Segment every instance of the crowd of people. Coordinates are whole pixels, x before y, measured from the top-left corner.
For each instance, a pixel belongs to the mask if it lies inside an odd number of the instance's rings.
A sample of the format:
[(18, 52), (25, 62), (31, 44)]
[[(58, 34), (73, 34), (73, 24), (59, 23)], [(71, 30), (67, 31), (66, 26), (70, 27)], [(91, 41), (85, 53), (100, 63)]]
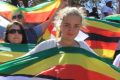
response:
[(33, 0), (0, 0), (0, 1), (7, 2), (17, 7), (21, 7), (26, 8), (24, 7), (29, 7), (33, 6)]
[[(74, 47), (79, 47), (87, 50), (95, 54), (95, 52), (83, 41), (76, 41), (75, 38), (79, 32), (81, 27), (82, 27), (83, 23), (82, 24), (83, 18), (82, 20), (83, 16), (86, 17), (93, 17), (97, 19), (100, 19), (100, 15), (99, 17), (97, 10), (97, 7), (93, 7), (92, 12), (87, 11), (84, 7), (72, 7), (66, 6), (69, 4), (65, 2), (62, 2), (62, 3), (59, 9), (61, 9), (57, 12), (57, 16), (56, 13), (52, 16), (46, 21), (42, 23), (38, 24), (33, 24), (35, 25), (29, 24), (24, 22), (24, 15), (20, 12), (15, 12), (12, 17), (12, 22), (7, 26), (4, 40), (6, 43), (19, 44), (26, 44), (30, 43), (37, 44), (37, 41), (40, 36), (44, 33), (48, 26), (48, 25), (52, 23), (54, 18), (55, 18), (54, 25), (59, 24), (60, 31), (60, 35), (59, 39), (51, 39), (44, 41), (40, 43), (33, 49), (29, 52), (24, 55), (25, 56), (33, 54), (38, 52), (41, 51), (55, 47), (63, 47), (67, 46)], [(114, 14), (112, 13), (112, 0), (106, 0), (106, 5), (103, 7), (102, 12), (103, 17)], [(113, 63), (115, 66), (120, 67), (120, 53), (116, 58), (114, 62)], [(64, 0), (66, 1), (68, 0)], [(62, 5), (62, 9), (61, 7)], [(63, 7), (64, 5), (64, 9)], [(58, 22), (60, 23), (57, 23)]]

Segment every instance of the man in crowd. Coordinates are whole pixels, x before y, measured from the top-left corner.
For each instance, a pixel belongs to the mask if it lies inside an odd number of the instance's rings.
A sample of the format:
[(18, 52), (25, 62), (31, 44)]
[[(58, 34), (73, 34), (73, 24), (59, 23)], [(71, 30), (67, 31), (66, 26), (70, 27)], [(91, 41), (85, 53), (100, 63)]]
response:
[(92, 10), (93, 11), (89, 13), (89, 17), (93, 17), (99, 19), (100, 18), (98, 14), (97, 8), (95, 7), (93, 7)]
[(26, 23), (24, 19), (24, 15), (20, 12), (18, 11), (14, 13), (12, 17), (12, 21), (18, 21), (22, 23), (24, 27), (26, 34), (28, 42), (28, 43), (32, 43), (36, 44), (37, 42), (37, 40), (43, 33), (51, 22), (53, 18), (52, 16), (46, 21), (40, 24), (41, 23), (34, 24)]
[(103, 7), (101, 11), (103, 16), (102, 17), (108, 16), (109, 15), (113, 15), (113, 11), (112, 0), (106, 0), (106, 5), (104, 6)]

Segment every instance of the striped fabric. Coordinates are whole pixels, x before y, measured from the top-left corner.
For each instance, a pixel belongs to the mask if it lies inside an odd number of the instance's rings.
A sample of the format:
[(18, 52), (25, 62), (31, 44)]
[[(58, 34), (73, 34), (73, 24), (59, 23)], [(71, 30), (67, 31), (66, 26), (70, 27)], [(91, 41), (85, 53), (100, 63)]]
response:
[(5, 17), (10, 20), (12, 19), (12, 13), (16, 12), (17, 11), (22, 11), (22, 14), (23, 12), (25, 22), (32, 23), (40, 23), (46, 20), (52, 15), (53, 15), (55, 11), (56, 11), (59, 6), (61, 2), (61, 0), (52, 0), (48, 2), (44, 2), (40, 4), (33, 7), (27, 8), (19, 8), (4, 2), (0, 2), (0, 15), (4, 16)]
[(36, 46), (33, 44), (14, 44), (4, 43), (0, 43), (0, 63), (3, 63), (7, 61), (12, 60), (23, 55), (29, 51)]
[(56, 80), (54, 79), (63, 80), (119, 80), (120, 78), (120, 69), (119, 69), (114, 66), (109, 62), (106, 61), (106, 59), (104, 59), (90, 52), (80, 48), (70, 47), (64, 47), (62, 48), (54, 48), (40, 52), (39, 53), (28, 56), (10, 61), (0, 65), (0, 75), (3, 77), (9, 77), (10, 75), (16, 78), (19, 76), (21, 76), (21, 78), (25, 77), (30, 78), (36, 77), (37, 78), (49, 79)]
[[(90, 46), (99, 56), (110, 59), (111, 60), (112, 60), (115, 54), (115, 51), (118, 45), (118, 41), (120, 38), (120, 24), (118, 23), (116, 23), (104, 20), (98, 20), (91, 18), (85, 18), (86, 28), (85, 28), (81, 30), (89, 35), (89, 37), (85, 40)], [(49, 26), (51, 27), (48, 27), (46, 31), (40, 39), (39, 42), (44, 40), (46, 40), (52, 37), (58, 37), (59, 29), (58, 29), (52, 25)], [(83, 35), (82, 35), (83, 37), (85, 36)]]
[(0, 0), (0, 15), (3, 16), (9, 20), (13, 19), (12, 18), (13, 11), (14, 12), (18, 10), (18, 8), (5, 2), (1, 2)]
[(102, 57), (112, 59), (113, 57), (118, 44), (118, 40), (120, 39), (120, 24), (118, 23), (111, 22), (102, 20), (98, 20), (89, 18), (86, 18), (87, 30), (84, 29), (83, 31), (87, 33), (89, 36), (88, 40), (87, 38), (86, 41), (95, 52)]

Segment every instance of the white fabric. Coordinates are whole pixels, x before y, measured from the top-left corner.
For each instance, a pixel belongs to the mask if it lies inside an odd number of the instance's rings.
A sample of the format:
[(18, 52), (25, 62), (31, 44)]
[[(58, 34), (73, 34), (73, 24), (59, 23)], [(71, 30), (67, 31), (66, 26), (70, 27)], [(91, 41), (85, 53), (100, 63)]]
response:
[(75, 40), (80, 41), (82, 41), (89, 37), (89, 36), (80, 30), (78, 34), (75, 39)]
[(119, 39), (118, 45), (116, 50), (120, 50), (120, 41)]
[(0, 80), (50, 80), (52, 79), (47, 79), (34, 77), (30, 77), (18, 76), (9, 76), (3, 77), (5, 76), (0, 76)]
[(105, 17), (104, 14), (105, 12), (109, 14), (107, 15), (113, 15), (113, 9), (107, 6), (103, 6), (102, 10), (101, 11), (103, 15), (103, 17)]
[(117, 67), (119, 67), (120, 63), (120, 55), (119, 53), (113, 62), (113, 66), (114, 65)]
[(3, 17), (1, 15), (0, 18), (0, 38), (3, 39), (4, 39), (6, 29), (7, 25), (11, 22), (9, 21)]
[[(25, 56), (39, 52), (45, 50), (52, 48), (57, 47), (57, 41), (54, 39), (51, 39), (44, 41), (39, 44), (33, 49), (29, 52), (28, 53), (27, 52)], [(80, 41), (78, 42), (80, 45), (80, 47), (91, 52), (95, 53), (84, 41)]]
[(106, 3), (110, 1), (113, 1), (111, 0), (106, 0)]

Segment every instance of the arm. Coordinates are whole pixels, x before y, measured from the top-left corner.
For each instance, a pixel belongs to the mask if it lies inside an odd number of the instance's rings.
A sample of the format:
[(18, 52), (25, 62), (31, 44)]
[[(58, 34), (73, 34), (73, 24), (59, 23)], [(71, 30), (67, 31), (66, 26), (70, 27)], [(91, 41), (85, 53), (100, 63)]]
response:
[(63, 2), (65, 1), (63, 0), (57, 10), (49, 19), (44, 22), (43, 22), (34, 28), (35, 31), (38, 37), (42, 35), (50, 24), (51, 24), (54, 19), (56, 12), (62, 8), (63, 8), (63, 6), (67, 5)]

